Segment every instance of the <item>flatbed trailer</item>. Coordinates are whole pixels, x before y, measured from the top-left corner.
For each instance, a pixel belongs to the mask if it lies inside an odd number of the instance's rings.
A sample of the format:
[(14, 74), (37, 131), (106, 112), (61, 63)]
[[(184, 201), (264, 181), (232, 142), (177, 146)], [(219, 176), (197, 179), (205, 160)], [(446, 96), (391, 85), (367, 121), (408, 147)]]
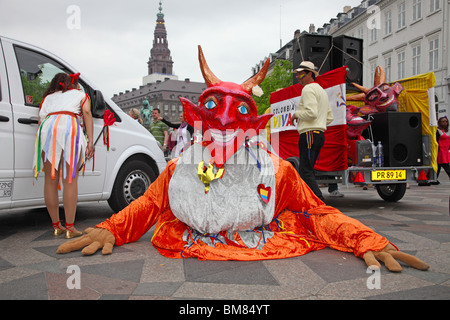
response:
[[(399, 112), (388, 112), (371, 114), (372, 123), (369, 129), (369, 140), (376, 142), (381, 141), (386, 150), (384, 156), (386, 167), (372, 167), (373, 150), (364, 149), (360, 160), (357, 154), (349, 154), (349, 150), (359, 150), (357, 146), (351, 147), (347, 143), (347, 156), (336, 158), (337, 165), (331, 164), (329, 168), (347, 168), (341, 171), (330, 171), (322, 165), (323, 171), (315, 171), (316, 180), (321, 184), (339, 183), (343, 185), (374, 185), (381, 198), (390, 202), (396, 202), (404, 197), (408, 184), (426, 184), (437, 181), (437, 175), (435, 170), (438, 144), (435, 139), (437, 124), (435, 119), (436, 110), (434, 102), (434, 87), (436, 83), (435, 73), (431, 72), (409, 78), (399, 80), (390, 84), (400, 83), (404, 91), (398, 96), (399, 104)], [(290, 121), (291, 114), (295, 112), (302, 91), (297, 84), (271, 94), (271, 110), (275, 115), (271, 121), (271, 141), (276, 133), (275, 145), (279, 150), (283, 150), (281, 156), (288, 161), (299, 171), (299, 159), (295, 155), (294, 149), (287, 146), (297, 144), (298, 136), (289, 132), (297, 131), (295, 127)], [(347, 103), (347, 99), (340, 99), (346, 95), (345, 86), (340, 86), (340, 95), (334, 80), (342, 77), (339, 67), (318, 77), (317, 80), (332, 98), (330, 105), (336, 118), (345, 118), (345, 110), (339, 108)], [(393, 155), (388, 147), (392, 142), (393, 146), (403, 147), (397, 150), (399, 159)], [(389, 117), (388, 113), (401, 114), (410, 113), (402, 119)], [(411, 155), (406, 152), (403, 140), (408, 140), (411, 148)], [(335, 124), (333, 128), (340, 130), (346, 120)], [(365, 102), (351, 101), (356, 106), (363, 107)], [(385, 161), (392, 156), (396, 161)], [(391, 137), (396, 137), (395, 142), (391, 141)], [(401, 128), (410, 130), (403, 132)], [(346, 76), (341, 80), (345, 83)], [(338, 139), (345, 139), (338, 135)], [(323, 157), (329, 157), (330, 153)], [(377, 122), (378, 126), (374, 127)]]
[[(355, 185), (374, 185), (380, 197), (387, 202), (396, 202), (402, 199), (406, 192), (407, 188), (407, 184), (425, 184), (437, 181), (437, 176), (432, 166), (418, 166), (396, 167), (366, 167), (352, 166), (346, 170), (329, 172), (319, 171), (315, 171), (316, 179), (319, 184), (327, 184), (338, 183), (344, 186)], [(299, 164), (299, 160), (295, 156), (287, 159), (294, 167), (298, 172)]]

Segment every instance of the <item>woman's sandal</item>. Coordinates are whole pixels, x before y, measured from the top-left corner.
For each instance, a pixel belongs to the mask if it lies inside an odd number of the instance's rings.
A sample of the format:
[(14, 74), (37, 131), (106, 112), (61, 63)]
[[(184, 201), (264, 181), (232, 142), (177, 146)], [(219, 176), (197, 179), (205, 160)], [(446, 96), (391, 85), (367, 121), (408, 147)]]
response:
[(83, 234), (82, 232), (75, 229), (73, 223), (71, 224), (66, 223), (65, 226), (65, 238), (67, 239), (71, 239), (82, 235)]
[(53, 229), (53, 236), (58, 236), (62, 234), (67, 230), (63, 228), (59, 220), (57, 223), (52, 223)]

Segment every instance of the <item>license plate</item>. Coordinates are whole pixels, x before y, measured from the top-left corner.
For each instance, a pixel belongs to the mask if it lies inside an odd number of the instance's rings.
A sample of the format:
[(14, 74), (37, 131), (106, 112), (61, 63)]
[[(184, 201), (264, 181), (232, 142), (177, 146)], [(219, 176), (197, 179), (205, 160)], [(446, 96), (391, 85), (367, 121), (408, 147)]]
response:
[(0, 181), (0, 198), (7, 197), (11, 197), (12, 188), (13, 182), (11, 181)]
[(402, 180), (406, 180), (407, 176), (407, 174), (406, 170), (377, 170), (371, 172), (372, 181), (385, 181)]

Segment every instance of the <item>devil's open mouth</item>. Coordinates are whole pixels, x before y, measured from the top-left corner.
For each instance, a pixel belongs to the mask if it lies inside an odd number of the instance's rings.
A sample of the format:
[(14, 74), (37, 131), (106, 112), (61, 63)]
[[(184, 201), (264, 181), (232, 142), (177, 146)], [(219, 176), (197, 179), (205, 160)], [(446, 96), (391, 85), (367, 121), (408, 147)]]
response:
[(237, 130), (233, 132), (229, 131), (223, 131), (215, 129), (210, 129), (211, 136), (214, 143), (222, 145), (227, 145), (233, 142), (236, 137), (238, 133), (238, 131)]
[(390, 99), (383, 103), (378, 105), (380, 107), (384, 107), (389, 105), (394, 101), (395, 97), (391, 97)]

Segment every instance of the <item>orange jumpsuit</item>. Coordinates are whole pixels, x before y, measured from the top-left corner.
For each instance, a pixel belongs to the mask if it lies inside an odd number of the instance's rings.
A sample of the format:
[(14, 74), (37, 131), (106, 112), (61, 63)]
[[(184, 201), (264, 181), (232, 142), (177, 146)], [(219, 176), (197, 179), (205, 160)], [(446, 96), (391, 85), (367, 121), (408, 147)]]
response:
[[(261, 234), (260, 240), (264, 243), (263, 247), (248, 248), (235, 232), (233, 241), (221, 242), (217, 241), (211, 246), (193, 237), (193, 230), (174, 216), (169, 205), (168, 189), (170, 180), (174, 172), (177, 160), (170, 161), (164, 171), (150, 186), (146, 193), (123, 210), (96, 226), (111, 231), (115, 237), (115, 245), (119, 246), (139, 240), (156, 223), (156, 227), (152, 240), (153, 246), (163, 255), (170, 258), (186, 258), (195, 257), (201, 260), (262, 260), (287, 258), (303, 255), (311, 251), (328, 247), (346, 252), (352, 252), (360, 258), (369, 250), (380, 251), (389, 244), (388, 240), (356, 220), (345, 215), (335, 208), (325, 205), (307, 186), (290, 163), (280, 159), (274, 155), (270, 155), (275, 167), (276, 192), (274, 220), (263, 229), (273, 231), (272, 238), (265, 238), (260, 228), (253, 231)], [(191, 239), (190, 244), (182, 238), (186, 231)]]

